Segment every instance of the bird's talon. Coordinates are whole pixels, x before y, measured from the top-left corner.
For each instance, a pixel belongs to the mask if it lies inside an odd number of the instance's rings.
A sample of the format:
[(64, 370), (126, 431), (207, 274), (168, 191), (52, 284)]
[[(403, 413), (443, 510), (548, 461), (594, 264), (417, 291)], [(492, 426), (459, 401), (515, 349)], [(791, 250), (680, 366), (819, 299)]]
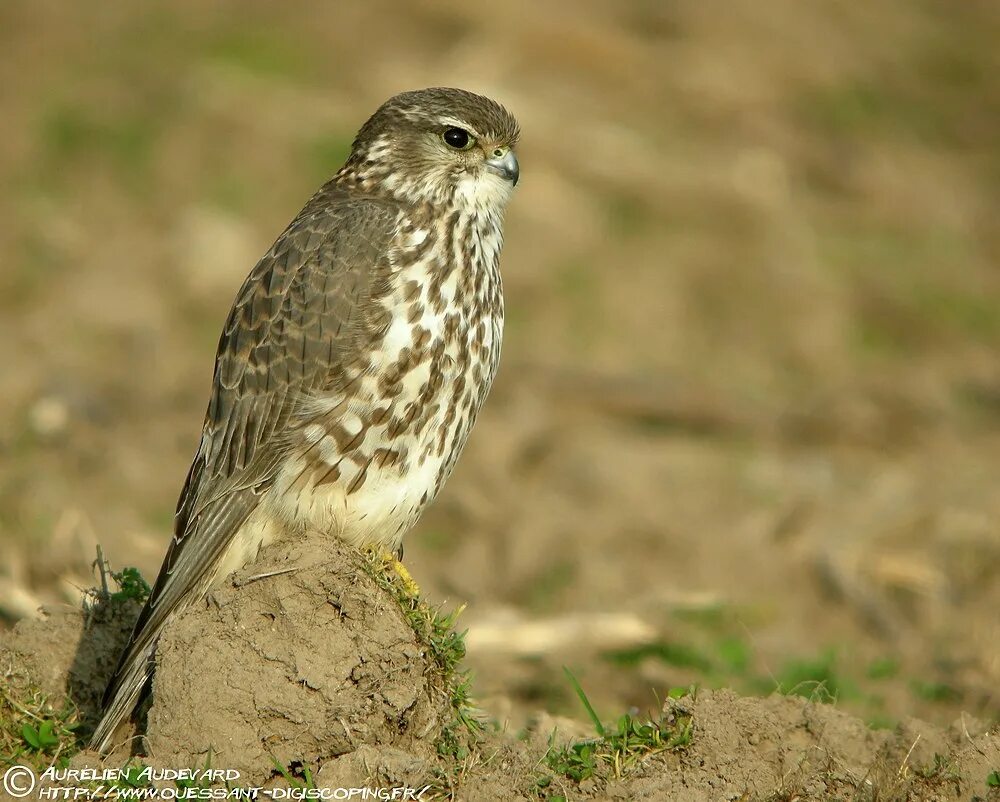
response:
[(393, 557), (391, 561), (391, 566), (401, 581), (404, 589), (409, 596), (413, 598), (419, 597), (420, 593), (419, 587), (407, 569), (400, 560)]
[(391, 569), (399, 579), (406, 595), (412, 598), (416, 598), (420, 596), (420, 591), (419, 587), (407, 569), (399, 559), (396, 553), (383, 550), (375, 552), (385, 570)]

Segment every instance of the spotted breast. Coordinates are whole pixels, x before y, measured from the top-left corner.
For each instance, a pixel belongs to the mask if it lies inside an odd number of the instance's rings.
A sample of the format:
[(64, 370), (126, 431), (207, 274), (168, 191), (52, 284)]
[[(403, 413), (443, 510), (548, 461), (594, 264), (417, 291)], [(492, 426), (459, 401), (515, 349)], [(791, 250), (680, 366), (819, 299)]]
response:
[(308, 420), (297, 427), (294, 457), (286, 462), (266, 497), (241, 546), (254, 551), (277, 534), (313, 529), (331, 532), (356, 545), (398, 550), (403, 536), (449, 477), (490, 388), (499, 363), (503, 322), (503, 304), (499, 260), (502, 238), (500, 222), (488, 209), (451, 209), (447, 214), (418, 206), (397, 216), (384, 288), (377, 301), (383, 311), (384, 332), (355, 364), (348, 365), (336, 389), (319, 394), (303, 407)]

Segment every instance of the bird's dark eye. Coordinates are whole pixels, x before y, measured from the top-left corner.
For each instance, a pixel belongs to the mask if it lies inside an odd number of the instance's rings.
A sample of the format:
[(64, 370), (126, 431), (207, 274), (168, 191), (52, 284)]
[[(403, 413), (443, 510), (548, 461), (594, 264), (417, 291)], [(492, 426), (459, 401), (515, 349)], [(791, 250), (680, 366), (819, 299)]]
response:
[(462, 150), (468, 149), (475, 141), (468, 132), (461, 128), (453, 127), (446, 130), (443, 134), (443, 139), (446, 144), (455, 149)]

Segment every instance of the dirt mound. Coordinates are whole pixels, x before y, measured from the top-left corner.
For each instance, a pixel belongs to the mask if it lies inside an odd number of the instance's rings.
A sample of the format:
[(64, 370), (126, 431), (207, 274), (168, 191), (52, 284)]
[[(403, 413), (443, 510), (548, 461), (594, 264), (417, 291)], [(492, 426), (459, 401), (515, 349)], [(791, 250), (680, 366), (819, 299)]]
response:
[[(431, 788), (422, 798), (477, 800), (511, 799), (724, 800), (787, 802), (794, 800), (998, 800), (1000, 796), (988, 779), (1000, 766), (1000, 733), (964, 716), (947, 731), (911, 718), (893, 730), (874, 730), (838, 708), (796, 696), (742, 697), (731, 691), (703, 691), (668, 701), (650, 724), (627, 717), (594, 738), (578, 723), (541, 714), (519, 738), (493, 727), (475, 739), (461, 728), (454, 669), (461, 654), (460, 640), (438, 619), (353, 549), (325, 538), (308, 538), (262, 551), (256, 564), (238, 573), (206, 603), (187, 611), (169, 626), (161, 639), (145, 738), (137, 741), (120, 732), (120, 750), (105, 760), (86, 750), (71, 757), (73, 767), (121, 767), (129, 758), (129, 744), (143, 749), (142, 763), (155, 768), (222, 768), (239, 770), (241, 785), (286, 785), (275, 764), (320, 788), (398, 787)], [(129, 599), (85, 611), (55, 610), (38, 619), (22, 621), (0, 644), (0, 666), (4, 670), (3, 703), (40, 691), (49, 701), (29, 719), (33, 726), (68, 701), (92, 724), (101, 691), (138, 609)], [(22, 750), (12, 761), (44, 766), (54, 757)], [(444, 655), (441, 643), (459, 647)], [(73, 728), (59, 730), (74, 739)]]
[[(88, 751), (73, 758), (76, 767), (119, 766), (138, 752), (149, 765), (194, 768), (209, 765), (237, 769), (244, 783), (263, 783), (275, 776), (277, 763), (284, 767), (304, 766), (326, 778), (362, 784), (371, 773), (412, 778), (429, 773), (425, 760), (435, 756), (437, 740), (455, 720), (453, 669), (462, 653), (461, 640), (442, 629), (449, 621), (409, 597), (389, 577), (392, 569), (365, 562), (370, 559), (340, 542), (317, 536), (263, 550), (254, 565), (237, 573), (206, 602), (184, 612), (166, 628), (158, 644), (152, 696), (141, 741), (131, 725), (118, 731), (115, 750), (104, 762)], [(0, 641), (0, 663), (11, 695), (45, 699), (38, 711), (88, 731), (97, 720), (101, 695), (140, 608), (134, 600), (106, 599), (84, 610), (65, 608), (46, 610), (39, 618), (23, 620)], [(356, 752), (350, 760), (333, 759)]]
[(1000, 763), (1000, 733), (988, 734), (982, 724), (968, 718), (945, 731), (913, 719), (892, 731), (869, 729), (862, 721), (827, 704), (814, 703), (800, 697), (775, 695), (764, 699), (741, 697), (728, 690), (699, 693), (696, 699), (678, 702), (689, 710), (693, 723), (692, 741), (682, 753), (653, 757), (626, 781), (605, 787), (601, 792), (618, 799), (683, 799), (690, 802), (725, 800), (929, 800), (988, 799), (987, 775)]
[(38, 617), (23, 619), (8, 633), (0, 634), (0, 664), (7, 672), (7, 679), (14, 692), (23, 693), (29, 688), (43, 695), (52, 709), (63, 709), (70, 705), (84, 727), (95, 725), (100, 712), (101, 696), (140, 611), (140, 605), (130, 598), (110, 603), (104, 603), (82, 610), (65, 605), (45, 607)]
[(274, 770), (272, 757), (284, 766), (294, 763), (315, 766), (366, 744), (425, 755), (449, 717), (450, 702), (439, 671), (395, 598), (366, 571), (359, 553), (328, 538), (314, 537), (264, 550), (254, 565), (236, 574), (227, 586), (213, 595), (212, 604), (188, 610), (166, 630), (158, 649), (153, 704), (148, 717), (147, 741), (150, 755), (169, 755), (184, 765), (202, 765), (211, 749), (213, 764), (239, 769), (244, 780), (267, 780)]

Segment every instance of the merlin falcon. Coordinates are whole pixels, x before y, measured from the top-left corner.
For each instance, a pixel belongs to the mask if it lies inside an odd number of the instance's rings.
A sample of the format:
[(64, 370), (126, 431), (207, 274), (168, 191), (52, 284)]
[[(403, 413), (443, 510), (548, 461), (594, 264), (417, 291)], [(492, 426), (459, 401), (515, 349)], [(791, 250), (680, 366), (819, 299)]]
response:
[(133, 712), (148, 683), (156, 640), (170, 620), (255, 557), (262, 545), (309, 530), (329, 533), (359, 547), (401, 553), (402, 538), (449, 477), (493, 381), (499, 361), (503, 321), (503, 299), (499, 266), (504, 212), (520, 173), (515, 152), (520, 129), (511, 114), (495, 101), (460, 89), (434, 88), (402, 93), (385, 102), (360, 129), (345, 164), (309, 201), (253, 269), (237, 295), (220, 337), (211, 393), (199, 447), (178, 502), (172, 539), (151, 593), (105, 693), (103, 714), (90, 746), (106, 753), (118, 725)]

